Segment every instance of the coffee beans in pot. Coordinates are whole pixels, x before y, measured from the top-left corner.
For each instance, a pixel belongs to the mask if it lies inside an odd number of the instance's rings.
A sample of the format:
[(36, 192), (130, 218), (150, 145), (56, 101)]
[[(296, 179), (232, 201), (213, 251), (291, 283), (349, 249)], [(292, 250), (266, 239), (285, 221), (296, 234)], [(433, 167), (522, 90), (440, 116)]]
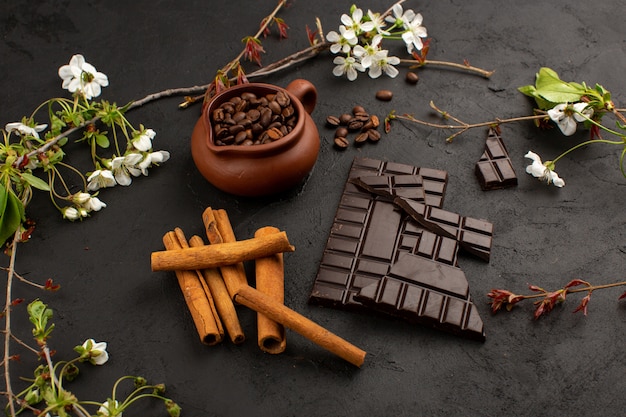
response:
[(297, 114), (288, 94), (282, 91), (259, 96), (250, 92), (245, 92), (238, 96), (233, 97), (223, 103), (209, 115), (213, 127), (214, 143), (219, 146), (232, 145), (248, 146), (274, 142), (289, 134), (295, 126), (297, 121)]

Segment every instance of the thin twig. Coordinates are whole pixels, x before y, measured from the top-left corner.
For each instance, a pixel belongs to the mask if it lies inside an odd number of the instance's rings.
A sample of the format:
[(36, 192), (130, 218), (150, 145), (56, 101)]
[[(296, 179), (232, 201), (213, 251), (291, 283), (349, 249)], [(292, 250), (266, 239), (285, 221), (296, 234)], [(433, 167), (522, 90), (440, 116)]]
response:
[(12, 389), (10, 374), (10, 342), (12, 334), (11, 331), (11, 318), (12, 296), (12, 287), (15, 268), (15, 264), (17, 248), (17, 244), (20, 234), (18, 229), (13, 236), (13, 243), (11, 249), (11, 253), (9, 267), (7, 275), (6, 291), (5, 296), (5, 320), (4, 343), (4, 354), (3, 359), (5, 383), (6, 387), (6, 395), (8, 398), (8, 406), (11, 417), (16, 415), (14, 396)]
[(400, 59), (400, 62), (403, 63), (412, 65), (412, 68), (418, 68), (426, 66), (436, 66), (449, 67), (465, 71), (474, 72), (486, 78), (490, 78), (495, 72), (495, 70), (486, 70), (476, 67), (470, 65), (444, 61), (426, 59), (422, 61), (407, 59)]

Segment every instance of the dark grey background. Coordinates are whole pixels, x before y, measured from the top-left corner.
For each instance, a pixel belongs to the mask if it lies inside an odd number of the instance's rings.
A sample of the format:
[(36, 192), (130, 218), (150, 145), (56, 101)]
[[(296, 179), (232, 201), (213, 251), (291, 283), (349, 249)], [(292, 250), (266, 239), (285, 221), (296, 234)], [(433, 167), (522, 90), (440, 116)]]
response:
[[(318, 162), (306, 184), (296, 191), (269, 198), (242, 199), (220, 192), (201, 178), (191, 159), (188, 140), (201, 108), (177, 109), (180, 98), (164, 99), (127, 114), (132, 122), (156, 129), (155, 148), (170, 150), (172, 159), (129, 187), (104, 190), (99, 196), (109, 207), (84, 222), (64, 222), (43, 193), (36, 195), (27, 213), (38, 222), (32, 241), (18, 247), (18, 272), (40, 283), (50, 277), (63, 286), (60, 292), (50, 295), (16, 283), (14, 296), (43, 299), (55, 312), (56, 329), (50, 342), (60, 359), (71, 357), (71, 348), (87, 338), (108, 341), (111, 358), (105, 367), (85, 367), (81, 379), (70, 387), (80, 398), (105, 401), (116, 377), (135, 373), (168, 385), (168, 394), (182, 405), (184, 416), (375, 416), (624, 415), (626, 303), (616, 301), (623, 288), (594, 292), (587, 317), (572, 313), (581, 297), (574, 295), (547, 317), (533, 322), (530, 301), (510, 313), (490, 314), (486, 293), (494, 286), (524, 293), (528, 282), (554, 290), (576, 277), (599, 284), (622, 280), (625, 256), (624, 215), (626, 181), (618, 169), (619, 147), (590, 146), (563, 159), (556, 168), (567, 184), (563, 189), (545, 186), (524, 173), (526, 151), (533, 150), (546, 159), (587, 138), (587, 131), (566, 139), (557, 130), (539, 131), (529, 122), (505, 125), (501, 132), (518, 171), (519, 185), (515, 189), (481, 192), (472, 170), (482, 152), (487, 130), (475, 129), (448, 145), (444, 139), (450, 133), (398, 122), (378, 143), (339, 152), (332, 147), (332, 131), (323, 127), (326, 115), (343, 113), (358, 103), (382, 117), (392, 110), (437, 122), (428, 107), (429, 100), (469, 123), (531, 114), (533, 104), (516, 89), (532, 82), (541, 65), (555, 69), (565, 80), (603, 84), (618, 104), (624, 102), (625, 33), (623, 23), (624, 1), (551, 3), (545, 2), (443, 0), (435, 2), (406, 1), (405, 7), (421, 12), (432, 40), (429, 58), (462, 62), (497, 71), (490, 80), (455, 70), (424, 68), (417, 86), (407, 85), (402, 78), (371, 80), (362, 74), (355, 83), (332, 76), (332, 56), (327, 54), (262, 80), (284, 86), (296, 78), (307, 78), (318, 87), (319, 101), (313, 116), (323, 137)], [(460, 261), (486, 327), (487, 341), (481, 344), (385, 318), (349, 313), (306, 304), (349, 166), (356, 155), (448, 170), (450, 177), (445, 209), (489, 220), (496, 226), (493, 254), (489, 265), (464, 256)], [(56, 72), (74, 53), (80, 53), (111, 81), (101, 97), (121, 104), (164, 89), (204, 84), (242, 49), (241, 38), (254, 32), (275, 3), (254, 1), (90, 1), (9, 1), (0, 7), (1, 124), (17, 121), (49, 97), (66, 94)], [(239, 238), (251, 237), (256, 229), (269, 224), (286, 231), (297, 252), (285, 256), (287, 305), (369, 352), (360, 370), (289, 331), (287, 352), (278, 356), (265, 355), (256, 347), (255, 315), (241, 307), (239, 312), (248, 340), (239, 347), (227, 342), (212, 348), (200, 344), (173, 274), (150, 271), (150, 253), (162, 249), (161, 236), (178, 225), (189, 235), (202, 233), (201, 213), (208, 206), (227, 209)], [(295, 1), (279, 14), (290, 25), (289, 40), (265, 39), (265, 65), (307, 46), (305, 26), (313, 27), (318, 16), (326, 32), (337, 29), (339, 18), (353, 2), (341, 0)], [(16, 388), (36, 364), (25, 352), (12, 367)], [(30, 336), (23, 306), (14, 310), (14, 331), (25, 339)], [(83, 164), (85, 149), (71, 145), (68, 162)], [(373, 94), (383, 87), (396, 93), (390, 103), (376, 101)], [(391, 3), (365, 1), (358, 6), (383, 12)], [(123, 415), (149, 415), (140, 405)], [(164, 415), (158, 407), (149, 406), (152, 415)], [(393, 52), (404, 57), (404, 47), (396, 45)]]

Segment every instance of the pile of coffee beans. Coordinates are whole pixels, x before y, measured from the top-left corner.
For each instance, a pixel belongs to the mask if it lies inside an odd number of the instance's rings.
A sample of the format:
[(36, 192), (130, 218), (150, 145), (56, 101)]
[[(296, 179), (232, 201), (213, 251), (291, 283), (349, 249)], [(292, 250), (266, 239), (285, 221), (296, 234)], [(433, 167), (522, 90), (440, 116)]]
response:
[(297, 114), (288, 94), (282, 91), (261, 96), (249, 92), (245, 92), (228, 100), (215, 109), (210, 116), (214, 135), (214, 143), (219, 146), (228, 145), (238, 145), (245, 146), (271, 143), (289, 134), (295, 126), (297, 121)]
[(328, 116), (326, 120), (328, 126), (336, 129), (334, 135), (334, 143), (337, 148), (344, 149), (350, 145), (349, 134), (354, 135), (354, 142), (357, 146), (367, 141), (376, 142), (381, 139), (381, 133), (377, 130), (380, 123), (379, 118), (375, 115), (371, 115), (361, 106), (355, 106), (350, 113), (345, 113), (338, 116)]

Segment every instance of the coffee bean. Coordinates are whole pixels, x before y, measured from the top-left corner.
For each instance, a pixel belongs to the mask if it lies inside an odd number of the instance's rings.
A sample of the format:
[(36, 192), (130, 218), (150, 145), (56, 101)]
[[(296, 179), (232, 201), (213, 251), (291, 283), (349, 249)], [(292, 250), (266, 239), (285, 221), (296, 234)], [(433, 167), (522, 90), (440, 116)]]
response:
[(352, 111), (354, 115), (357, 115), (357, 113), (366, 113), (366, 111), (364, 107), (359, 105), (355, 106), (354, 106)]
[(266, 107), (261, 110), (260, 120), (260, 124), (265, 128), (268, 127), (271, 122), (272, 113), (271, 109), (268, 108), (270, 107)]
[(241, 94), (241, 98), (249, 102), (257, 99), (257, 95), (251, 92), (244, 92)]
[(367, 131), (368, 138), (370, 141), (377, 142), (379, 139), (380, 141), (381, 136), (380, 132), (374, 129), (371, 129)]
[(290, 103), (290, 98), (288, 94), (283, 91), (279, 91), (276, 95), (275, 99), (278, 104), (282, 107), (287, 107)]
[(273, 128), (266, 130), (267, 134), (270, 139), (275, 140), (279, 139), (284, 136), (283, 132), (281, 131), (279, 127), (271, 127)]
[(350, 121), (348, 125), (348, 130), (351, 131), (356, 131), (360, 130), (363, 126), (364, 124), (363, 122), (359, 120), (354, 119)]
[(348, 129), (344, 127), (338, 127), (335, 132), (335, 137), (347, 137), (348, 133)]
[(235, 139), (234, 139), (236, 144), (240, 144), (244, 142), (248, 137), (247, 133), (244, 129), (244, 131), (241, 131), (235, 135)]
[(393, 96), (393, 92), (389, 90), (381, 90), (377, 91), (375, 96), (378, 100), (385, 101), (389, 101), (391, 100)]
[(361, 144), (368, 140), (369, 136), (368, 137), (368, 132), (362, 132), (355, 137), (355, 143), (357, 144)]
[(327, 117), (326, 121), (329, 126), (339, 126), (341, 122), (339, 118), (331, 115)]
[(342, 150), (347, 148), (349, 145), (349, 141), (344, 137), (335, 137), (334, 139), (334, 143), (337, 148), (342, 149)]
[(377, 115), (372, 115), (370, 119), (374, 128), (376, 128), (380, 125), (380, 121)]
[(351, 114), (345, 113), (340, 116), (339, 117), (340, 122), (342, 125), (346, 125), (351, 121), (353, 117)]
[(413, 84), (417, 84), (418, 80), (419, 82), (419, 77), (417, 73), (413, 72), (407, 72), (406, 76), (405, 78), (408, 83)]
[(282, 108), (278, 102), (276, 101), (271, 101), (268, 105), (268, 106), (272, 111), (273, 114), (279, 114), (282, 112)]
[(260, 118), (260, 112), (259, 110), (255, 108), (256, 109), (250, 109), (247, 113), (247, 117), (250, 121), (255, 122)]

